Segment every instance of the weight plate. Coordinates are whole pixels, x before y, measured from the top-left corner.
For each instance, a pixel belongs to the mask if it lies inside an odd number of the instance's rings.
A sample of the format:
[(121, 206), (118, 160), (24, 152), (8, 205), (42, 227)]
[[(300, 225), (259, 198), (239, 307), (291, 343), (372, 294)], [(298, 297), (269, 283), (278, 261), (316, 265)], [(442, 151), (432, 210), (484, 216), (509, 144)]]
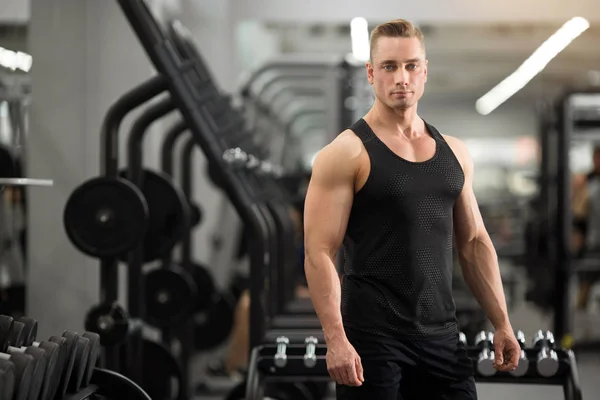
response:
[(229, 336), (233, 326), (235, 309), (235, 300), (231, 294), (223, 293), (216, 299), (202, 318), (198, 318), (194, 327), (194, 341), (196, 349), (201, 350), (206, 350), (211, 349), (223, 343)]
[(85, 374), (83, 382), (81, 387), (86, 387), (90, 384), (93, 373), (95, 368), (97, 364), (101, 349), (100, 341), (100, 337), (97, 333), (89, 332), (85, 332), (81, 335), (85, 338), (89, 340), (89, 356)]
[(14, 320), (12, 317), (5, 315), (0, 315), (0, 352), (5, 353), (9, 345), (9, 339), (11, 332), (11, 328)]
[(50, 387), (48, 391), (48, 399), (54, 399), (57, 392), (59, 388), (63, 375), (67, 373), (70, 375), (70, 371), (66, 371), (68, 369), (73, 367), (69, 365), (70, 359), (70, 350), (69, 343), (66, 338), (62, 337), (55, 336), (51, 336), (47, 342), (58, 345), (58, 356), (57, 365)]
[(201, 209), (199, 205), (196, 203), (191, 202), (190, 205), (190, 227), (195, 227), (201, 223), (202, 221), (203, 214)]
[(151, 271), (145, 276), (146, 318), (148, 323), (157, 327), (167, 327), (180, 324), (188, 320), (193, 313), (195, 306), (195, 299), (197, 292), (196, 284), (192, 276), (184, 269), (176, 265), (171, 264), (168, 269), (160, 268)]
[(108, 347), (117, 345), (123, 343), (127, 338), (129, 330), (129, 317), (127, 313), (121, 306), (116, 303), (102, 303), (92, 308), (87, 314), (85, 322), (85, 328), (87, 331), (94, 332), (100, 335), (100, 341), (102, 346)]
[[(190, 214), (188, 201), (179, 188), (172, 183), (172, 179), (164, 173), (145, 169), (142, 174), (142, 182), (139, 187), (148, 205), (149, 215), (149, 225), (143, 241), (144, 255), (143, 262), (148, 263), (163, 258), (183, 237), (189, 228)], [(127, 171), (122, 170), (119, 175), (126, 177)], [(124, 253), (121, 257), (122, 261), (127, 261)]]
[[(142, 350), (143, 357), (142, 370), (142, 381), (140, 385), (152, 399), (179, 399), (186, 396), (180, 396), (185, 389), (183, 387), (183, 374), (180, 365), (168, 349), (161, 344), (151, 341), (147, 339), (143, 339)], [(173, 394), (173, 385), (176, 389)]]
[(24, 346), (25, 335), (24, 330), (25, 326), (22, 322), (14, 321), (11, 328), (8, 340), (8, 345), (14, 347), (19, 348)]
[(75, 247), (82, 252), (92, 257), (103, 258), (121, 256), (134, 249), (144, 236), (148, 228), (148, 205), (139, 189), (125, 179), (113, 177), (97, 177), (86, 182), (76, 188), (68, 199), (64, 210), (63, 221), (67, 235)]
[(195, 308), (196, 312), (202, 312), (208, 309), (215, 295), (216, 289), (212, 273), (208, 269), (208, 268), (200, 264), (192, 263), (191, 265), (191, 269), (197, 289), (196, 305)]
[(77, 371), (75, 367), (76, 363), (78, 350), (81, 346), (79, 343), (79, 334), (75, 332), (64, 331), (61, 337), (67, 340), (67, 349), (64, 367), (57, 391), (56, 396), (57, 399), (64, 399), (71, 380), (76, 379)]
[[(81, 336), (77, 337), (75, 360), (73, 370), (68, 386), (68, 393), (77, 393), (82, 387), (82, 383), (85, 376), (90, 351), (89, 346), (89, 340)], [(69, 336), (74, 334), (70, 332), (66, 332), (62, 335), (68, 338)]]
[(15, 373), (15, 366), (11, 361), (7, 360), (0, 360), (0, 399), (13, 399), (15, 387), (16, 380)]
[(23, 324), (23, 329), (24, 341), (23, 346), (31, 346), (36, 339), (37, 336), (38, 324), (36, 320), (32, 318), (26, 317), (19, 318), (19, 322)]

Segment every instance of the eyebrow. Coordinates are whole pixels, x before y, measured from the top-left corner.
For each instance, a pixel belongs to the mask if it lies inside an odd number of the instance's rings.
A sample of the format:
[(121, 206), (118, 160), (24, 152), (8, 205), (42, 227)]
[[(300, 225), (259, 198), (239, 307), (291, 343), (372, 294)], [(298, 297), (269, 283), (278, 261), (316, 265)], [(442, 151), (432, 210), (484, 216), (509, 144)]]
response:
[[(393, 64), (397, 63), (397, 61), (392, 59), (387, 59), (389, 60), (383, 60), (381, 63), (381, 65), (389, 64)], [(419, 58), (413, 58), (411, 59), (406, 60), (402, 63), (416, 63), (421, 61), (421, 59)]]

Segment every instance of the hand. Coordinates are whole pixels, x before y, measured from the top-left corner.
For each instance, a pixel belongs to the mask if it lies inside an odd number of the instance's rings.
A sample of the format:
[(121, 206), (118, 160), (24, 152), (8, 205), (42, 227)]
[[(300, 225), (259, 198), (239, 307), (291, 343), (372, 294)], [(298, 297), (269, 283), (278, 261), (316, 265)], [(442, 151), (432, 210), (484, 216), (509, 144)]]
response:
[(328, 344), (326, 358), (327, 368), (329, 373), (333, 380), (339, 384), (349, 386), (361, 386), (364, 381), (362, 364), (359, 356), (353, 346), (349, 343), (347, 339), (339, 339)]
[(512, 328), (504, 328), (496, 330), (494, 334), (494, 348), (495, 358), (494, 367), (500, 371), (513, 371), (518, 365), (521, 352), (521, 348), (513, 332)]

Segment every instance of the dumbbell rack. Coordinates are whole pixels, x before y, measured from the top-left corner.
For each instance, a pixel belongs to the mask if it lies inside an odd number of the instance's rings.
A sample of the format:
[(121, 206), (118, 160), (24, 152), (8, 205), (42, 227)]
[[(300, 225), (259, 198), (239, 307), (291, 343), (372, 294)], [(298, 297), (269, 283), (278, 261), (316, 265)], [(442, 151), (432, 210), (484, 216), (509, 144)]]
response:
[[(297, 344), (291, 344), (287, 346), (286, 353), (287, 359), (284, 367), (275, 367), (276, 344), (265, 344), (254, 348), (251, 355), (246, 383), (246, 400), (262, 400), (266, 382), (287, 382), (330, 381), (325, 359), (327, 350), (326, 345), (316, 345), (315, 350), (317, 361), (313, 368), (308, 368), (304, 365), (305, 345)], [(506, 372), (498, 372), (492, 376), (483, 376), (475, 372), (475, 382), (480, 383), (528, 384), (562, 386), (565, 400), (582, 400), (582, 396), (575, 356), (571, 350), (555, 349), (560, 364), (557, 373), (551, 377), (542, 377), (535, 373), (538, 350), (533, 348), (524, 350), (530, 362), (528, 371), (524, 376), (518, 377), (513, 376)], [(469, 346), (467, 350), (476, 371), (476, 364), (481, 349)]]
[[(543, 377), (536, 373), (536, 366), (539, 350), (534, 348), (523, 349), (529, 361), (529, 367), (527, 372), (523, 376), (519, 377), (512, 376), (507, 372), (497, 372), (492, 376), (484, 376), (475, 372), (475, 381), (481, 383), (531, 384), (540, 385), (563, 386), (564, 398), (568, 400), (581, 400), (582, 396), (577, 366), (573, 351), (557, 348), (552, 349), (556, 352), (559, 362), (559, 367), (557, 372), (554, 376), (548, 377)], [(481, 350), (470, 346), (467, 350), (470, 358), (476, 363)]]

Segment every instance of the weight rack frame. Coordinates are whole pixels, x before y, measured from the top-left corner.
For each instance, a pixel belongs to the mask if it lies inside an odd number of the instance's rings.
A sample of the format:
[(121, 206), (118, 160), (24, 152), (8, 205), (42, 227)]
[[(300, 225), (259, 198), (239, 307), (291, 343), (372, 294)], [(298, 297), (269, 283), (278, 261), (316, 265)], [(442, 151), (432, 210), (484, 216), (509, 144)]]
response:
[[(258, 346), (252, 350), (246, 384), (246, 400), (262, 400), (265, 384), (271, 382), (282, 382), (331, 381), (326, 364), (326, 345), (316, 345), (315, 352), (317, 363), (312, 369), (304, 366), (305, 345), (295, 344), (290, 343), (286, 348), (287, 363), (283, 368), (274, 367), (274, 357), (277, 352), (277, 345), (269, 344)], [(477, 383), (530, 384), (542, 385), (561, 386), (566, 400), (582, 400), (582, 395), (577, 365), (574, 354), (571, 350), (555, 349), (560, 364), (557, 373), (552, 377), (547, 378), (538, 376), (534, 373), (537, 361), (538, 349), (528, 348), (524, 350), (529, 360), (529, 370), (523, 377), (515, 377), (506, 372), (498, 372), (490, 377), (483, 376), (475, 372), (474, 378)], [(473, 361), (473, 367), (475, 371), (478, 357), (481, 350), (475, 347), (469, 346), (467, 350), (469, 356)]]

